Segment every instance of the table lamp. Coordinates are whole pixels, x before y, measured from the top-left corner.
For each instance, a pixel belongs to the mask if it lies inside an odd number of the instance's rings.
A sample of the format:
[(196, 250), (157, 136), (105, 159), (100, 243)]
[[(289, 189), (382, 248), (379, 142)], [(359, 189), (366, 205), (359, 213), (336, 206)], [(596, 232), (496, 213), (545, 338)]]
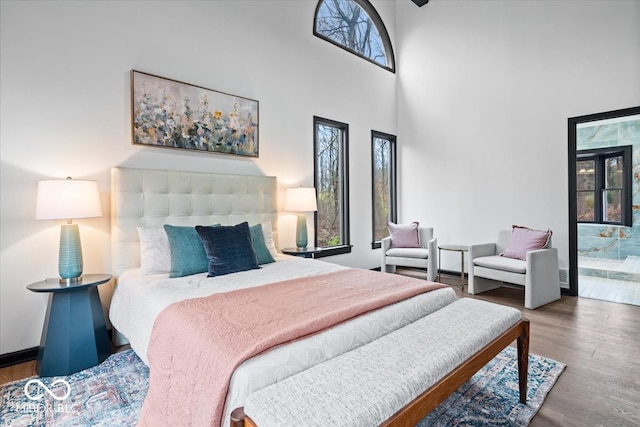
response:
[(47, 180), (39, 181), (38, 186), (35, 220), (67, 219), (67, 223), (61, 226), (59, 253), (59, 267), (60, 283), (70, 284), (80, 281), (83, 268), (82, 251), (78, 225), (72, 223), (72, 219), (98, 217), (102, 216), (98, 185), (96, 181), (84, 180), (74, 180), (69, 177), (65, 180)]
[(317, 210), (317, 205), (315, 188), (307, 188), (300, 187), (296, 188), (291, 188), (287, 189), (286, 197), (285, 210), (298, 212), (297, 220), (296, 241), (297, 248), (306, 248), (308, 243), (307, 230), (307, 223), (306, 212), (315, 211)]

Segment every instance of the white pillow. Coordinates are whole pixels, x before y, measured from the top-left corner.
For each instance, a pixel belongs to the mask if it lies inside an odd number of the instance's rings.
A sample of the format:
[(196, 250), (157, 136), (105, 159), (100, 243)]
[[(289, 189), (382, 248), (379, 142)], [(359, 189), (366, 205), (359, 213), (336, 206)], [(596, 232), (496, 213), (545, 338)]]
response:
[(152, 274), (165, 274), (170, 272), (171, 268), (171, 258), (168, 238), (163, 228), (156, 228), (139, 226), (137, 227), (140, 244), (140, 273), (145, 275)]
[(272, 229), (272, 225), (270, 221), (266, 221), (268, 222), (261, 223), (261, 226), (263, 233), (265, 243), (272, 257), (276, 258), (275, 257), (279, 255), (278, 251), (277, 251), (273, 237)]

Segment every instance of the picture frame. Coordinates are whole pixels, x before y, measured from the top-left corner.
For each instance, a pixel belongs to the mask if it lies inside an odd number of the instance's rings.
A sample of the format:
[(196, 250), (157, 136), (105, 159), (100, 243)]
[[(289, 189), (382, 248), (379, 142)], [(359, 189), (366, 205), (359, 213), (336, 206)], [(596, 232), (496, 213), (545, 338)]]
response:
[(133, 145), (140, 145), (227, 154), (248, 157), (259, 157), (259, 101), (214, 90), (131, 69), (131, 81), (132, 141)]

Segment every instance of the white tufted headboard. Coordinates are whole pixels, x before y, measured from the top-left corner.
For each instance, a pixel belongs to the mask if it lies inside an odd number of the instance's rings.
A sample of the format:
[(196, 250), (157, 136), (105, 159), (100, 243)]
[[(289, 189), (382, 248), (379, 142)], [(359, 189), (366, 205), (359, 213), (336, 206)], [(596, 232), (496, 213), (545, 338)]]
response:
[(271, 221), (275, 240), (277, 235), (277, 181), (275, 177), (220, 174), (179, 171), (123, 168), (117, 167), (112, 169), (111, 186), (111, 242), (113, 273), (116, 277), (127, 269), (139, 267), (140, 259), (140, 252), (137, 225), (160, 227), (165, 224), (180, 225), (205, 225), (217, 223), (224, 225), (231, 225), (246, 221), (253, 224)]

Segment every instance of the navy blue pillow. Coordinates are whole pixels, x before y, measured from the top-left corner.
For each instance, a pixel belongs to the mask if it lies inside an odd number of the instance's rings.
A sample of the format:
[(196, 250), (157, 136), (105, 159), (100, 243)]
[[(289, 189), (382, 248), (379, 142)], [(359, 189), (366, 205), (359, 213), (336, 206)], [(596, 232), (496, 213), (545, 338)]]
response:
[(209, 261), (208, 272), (208, 277), (220, 276), (236, 272), (245, 271), (259, 268), (257, 257), (253, 248), (249, 226), (247, 222), (243, 222), (234, 226), (219, 226), (215, 227), (201, 226), (195, 226), (196, 231), (200, 237)]

